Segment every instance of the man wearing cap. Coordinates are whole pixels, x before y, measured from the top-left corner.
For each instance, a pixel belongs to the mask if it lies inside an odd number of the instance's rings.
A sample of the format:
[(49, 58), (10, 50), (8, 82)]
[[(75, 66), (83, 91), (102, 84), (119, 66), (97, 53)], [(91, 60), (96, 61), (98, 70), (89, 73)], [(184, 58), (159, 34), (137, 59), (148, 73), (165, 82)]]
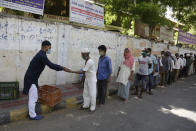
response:
[(85, 61), (85, 65), (83, 69), (81, 70), (83, 71), (71, 71), (71, 73), (81, 74), (85, 74), (85, 78), (84, 87), (83, 95), (84, 103), (82, 107), (80, 108), (83, 109), (90, 109), (90, 112), (94, 112), (96, 107), (96, 84), (97, 80), (96, 75), (96, 69), (94, 61), (90, 58), (90, 53), (89, 49), (85, 48), (86, 49), (83, 49), (81, 53), (82, 53), (82, 57)]

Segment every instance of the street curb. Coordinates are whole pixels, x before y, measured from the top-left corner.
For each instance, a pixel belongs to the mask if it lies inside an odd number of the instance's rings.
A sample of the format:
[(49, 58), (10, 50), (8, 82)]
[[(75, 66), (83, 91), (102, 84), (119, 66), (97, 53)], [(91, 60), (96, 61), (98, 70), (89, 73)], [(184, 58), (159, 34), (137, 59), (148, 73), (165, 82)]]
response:
[[(64, 109), (72, 109), (76, 108), (83, 103), (83, 98), (82, 96), (78, 96), (76, 97), (68, 98), (61, 101), (60, 103), (53, 107), (49, 107), (48, 105), (39, 104), (36, 110), (37, 114), (44, 114), (52, 112), (57, 110)], [(7, 112), (0, 113), (0, 125), (7, 124), (11, 122), (18, 121), (18, 120), (22, 120), (26, 119), (28, 115), (28, 111), (27, 107)], [(107, 97), (114, 95), (117, 93), (117, 89), (115, 88), (111, 88), (113, 89), (109, 89), (107, 93)]]

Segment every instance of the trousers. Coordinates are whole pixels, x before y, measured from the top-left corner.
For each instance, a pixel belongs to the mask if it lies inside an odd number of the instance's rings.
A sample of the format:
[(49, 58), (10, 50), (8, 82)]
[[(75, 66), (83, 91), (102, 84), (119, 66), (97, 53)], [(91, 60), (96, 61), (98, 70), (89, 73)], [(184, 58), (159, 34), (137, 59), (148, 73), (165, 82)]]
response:
[(98, 93), (98, 98), (99, 104), (105, 104), (105, 102), (107, 91), (107, 79), (105, 80), (99, 80), (97, 81)]
[(97, 93), (96, 88), (96, 81), (91, 81), (85, 80), (84, 85), (83, 97), (84, 101), (83, 108), (89, 108), (90, 106), (90, 110), (93, 111), (95, 110), (96, 106), (96, 91)]
[(32, 118), (36, 117), (37, 113), (36, 115), (35, 109), (36, 103), (38, 99), (38, 92), (37, 88), (35, 84), (32, 84), (29, 91), (29, 98), (28, 102), (29, 116)]

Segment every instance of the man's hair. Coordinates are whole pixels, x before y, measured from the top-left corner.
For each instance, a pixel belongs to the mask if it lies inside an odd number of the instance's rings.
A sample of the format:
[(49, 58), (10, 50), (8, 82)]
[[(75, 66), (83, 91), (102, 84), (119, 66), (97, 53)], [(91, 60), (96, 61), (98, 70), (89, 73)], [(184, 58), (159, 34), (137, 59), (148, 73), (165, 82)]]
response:
[(171, 53), (168, 51), (166, 51), (166, 56), (171, 56)]
[(106, 46), (104, 45), (100, 45), (98, 48), (98, 50), (102, 50), (106, 52), (107, 50)]
[(178, 57), (179, 57), (179, 53), (176, 53), (175, 56)]
[(147, 48), (147, 51), (150, 52), (153, 50), (151, 48)]
[(165, 51), (161, 51), (161, 54), (165, 54)]
[(51, 46), (51, 43), (48, 41), (46, 40), (42, 42), (42, 47), (49, 46)]

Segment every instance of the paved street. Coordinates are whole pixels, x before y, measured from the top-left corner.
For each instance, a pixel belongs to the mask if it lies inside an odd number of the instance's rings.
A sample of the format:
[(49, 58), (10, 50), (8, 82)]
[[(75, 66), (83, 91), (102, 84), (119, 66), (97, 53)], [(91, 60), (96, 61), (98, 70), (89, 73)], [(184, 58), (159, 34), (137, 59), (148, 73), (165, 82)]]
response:
[(95, 130), (100, 131), (196, 131), (196, 76), (194, 76), (186, 79), (187, 80), (177, 82), (177, 83), (170, 87), (165, 88), (161, 88), (154, 90), (154, 95), (152, 96), (145, 94), (143, 100), (138, 99), (135, 97), (131, 96), (129, 102), (126, 104), (118, 99), (116, 96), (109, 98), (106, 105), (102, 107), (97, 107), (97, 111), (92, 114), (87, 111), (81, 111), (77, 109), (71, 110), (61, 110), (45, 115), (44, 119), (40, 121), (32, 121), (28, 120), (20, 121), (6, 125), (0, 126), (0, 131), (80, 131), (91, 131)]

